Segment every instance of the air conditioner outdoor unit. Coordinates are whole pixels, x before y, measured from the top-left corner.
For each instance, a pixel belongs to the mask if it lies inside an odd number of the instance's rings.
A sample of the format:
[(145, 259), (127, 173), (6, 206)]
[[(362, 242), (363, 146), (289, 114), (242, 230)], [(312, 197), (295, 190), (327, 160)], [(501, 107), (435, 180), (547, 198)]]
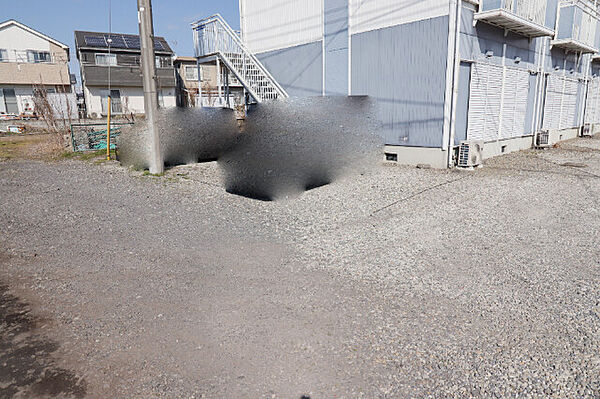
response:
[(550, 139), (549, 130), (541, 130), (536, 136), (536, 140), (535, 147), (538, 148), (546, 148), (550, 147)]
[(466, 168), (472, 168), (480, 166), (482, 163), (483, 141), (477, 140), (468, 140), (460, 142), (459, 152), (458, 159), (458, 166)]
[(592, 137), (593, 125), (589, 123), (587, 123), (583, 125), (581, 132), (581, 136), (584, 137)]

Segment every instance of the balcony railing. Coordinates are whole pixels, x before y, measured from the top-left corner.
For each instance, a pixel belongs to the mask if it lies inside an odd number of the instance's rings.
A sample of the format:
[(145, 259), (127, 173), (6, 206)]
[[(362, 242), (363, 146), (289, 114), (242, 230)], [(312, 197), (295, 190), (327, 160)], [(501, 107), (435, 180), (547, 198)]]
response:
[(45, 52), (44, 58), (37, 57), (33, 52), (25, 50), (10, 50), (0, 49), (0, 63), (4, 63), (8, 62), (13, 63), (26, 63), (49, 64), (66, 64), (68, 60), (67, 56), (63, 53), (55, 53)]
[(560, 4), (559, 9), (557, 34), (555, 40), (552, 41), (552, 45), (558, 47), (577, 52), (586, 53), (594, 53), (598, 52), (597, 32), (598, 32), (598, 14), (592, 4), (581, 1), (567, 1)]
[[(141, 56), (126, 55), (124, 56), (117, 56), (116, 63), (101, 62), (93, 57), (85, 57), (80, 61), (82, 65), (92, 65), (108, 67), (108, 66), (115, 67), (137, 67), (141, 66)], [(155, 67), (158, 69), (173, 69), (173, 65), (171, 60), (168, 56), (155, 60)]]
[(480, 7), (479, 12), (475, 14), (475, 19), (483, 21), (488, 23), (517, 33), (529, 37), (550, 36), (554, 35), (554, 30), (546, 25), (547, 6), (547, 0), (480, 0)]

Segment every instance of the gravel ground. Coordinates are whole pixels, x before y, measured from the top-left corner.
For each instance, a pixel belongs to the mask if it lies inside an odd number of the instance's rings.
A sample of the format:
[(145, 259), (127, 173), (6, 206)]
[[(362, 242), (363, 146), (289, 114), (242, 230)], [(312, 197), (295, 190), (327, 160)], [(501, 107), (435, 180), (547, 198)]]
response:
[(304, 193), (299, 199), (263, 202), (227, 194), (220, 184), (221, 175), (215, 162), (173, 168), (162, 178), (125, 170), (114, 163), (10, 161), (0, 163), (0, 228), (1, 268), (0, 397), (61, 396), (65, 397), (286, 398), (364, 397), (369, 398), (424, 397), (600, 397), (600, 138), (574, 140), (547, 151), (525, 151), (492, 159), (476, 171), (440, 171), (385, 165)]

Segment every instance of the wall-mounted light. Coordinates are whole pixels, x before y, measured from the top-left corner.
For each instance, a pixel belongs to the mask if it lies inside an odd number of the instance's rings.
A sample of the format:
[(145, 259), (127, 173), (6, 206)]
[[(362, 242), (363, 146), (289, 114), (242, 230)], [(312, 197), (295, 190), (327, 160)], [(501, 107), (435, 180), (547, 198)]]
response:
[(491, 58), (494, 54), (495, 53), (491, 50), (487, 50), (485, 54), (485, 55), (487, 58)]
[(514, 63), (517, 64), (519, 64), (521, 61), (521, 57), (517, 56), (514, 59)]
[(573, 68), (572, 68), (568, 71), (572, 74), (575, 72)]
[(555, 65), (554, 68), (554, 69), (558, 71), (560, 68), (560, 66), (559, 65)]

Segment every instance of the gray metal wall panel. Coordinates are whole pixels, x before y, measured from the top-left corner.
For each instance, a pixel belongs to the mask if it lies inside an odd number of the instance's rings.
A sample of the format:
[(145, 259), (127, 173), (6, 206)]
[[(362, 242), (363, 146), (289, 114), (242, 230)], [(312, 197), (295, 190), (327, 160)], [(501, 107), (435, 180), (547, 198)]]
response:
[(459, 145), (461, 140), (467, 140), (468, 116), (468, 111), (470, 90), (471, 70), (471, 63), (461, 62), (459, 72), (458, 91), (455, 127), (455, 145)]
[(256, 55), (277, 81), (277, 82), (283, 86), (290, 96), (299, 97), (303, 97), (318, 96), (322, 95), (323, 68), (322, 65), (322, 41), (312, 43), (288, 48), (259, 54)]
[[(562, 7), (560, 14), (560, 18), (558, 22), (557, 39), (570, 38), (574, 37), (573, 35), (573, 31), (575, 20), (575, 7), (574, 6), (570, 7)], [(582, 21), (576, 21), (580, 23)]]
[(324, 64), (325, 86), (325, 95), (348, 95), (348, 43), (348, 0), (324, 0), (324, 40), (325, 60)]
[[(509, 32), (505, 37), (505, 31), (497, 27), (479, 21), (474, 27), (473, 20), (474, 11), (463, 7), (461, 15), (460, 53), (463, 60), (475, 60), (486, 58), (488, 62), (502, 64), (503, 44), (507, 43), (506, 54), (506, 65), (522, 68), (536, 68), (537, 49), (538, 47), (537, 39), (531, 40), (525, 37)], [(493, 55), (489, 59), (486, 55), (487, 51), (492, 51)], [(521, 59), (518, 63), (514, 62), (517, 56)]]
[(546, 21), (545, 25), (553, 29), (555, 28), (556, 22), (557, 17), (558, 5), (559, 0), (547, 0), (546, 17)]
[(537, 74), (531, 74), (529, 78), (529, 88), (530, 86), (526, 108), (525, 125), (523, 130), (524, 134), (533, 134), (532, 127), (533, 120), (535, 113), (535, 105), (536, 87), (538, 76)]
[(386, 144), (429, 147), (441, 147), (443, 132), (446, 65), (448, 48), (447, 39), (449, 24), (448, 16), (430, 19), (358, 34), (352, 36), (352, 95), (370, 95), (377, 100), (380, 108), (383, 127), (383, 134)]
[(576, 111), (573, 123), (573, 126), (579, 126), (579, 117), (580, 113), (584, 111), (585, 102), (586, 96), (586, 86), (584, 82), (579, 82), (576, 103)]
[(575, 73), (579, 74), (583, 72), (583, 63), (577, 63), (577, 55), (573, 53), (568, 53), (562, 49), (557, 47), (553, 47), (547, 55), (546, 70), (555, 73), (562, 73), (566, 70), (567, 75), (573, 75), (570, 77), (578, 77), (571, 73), (572, 70)]

